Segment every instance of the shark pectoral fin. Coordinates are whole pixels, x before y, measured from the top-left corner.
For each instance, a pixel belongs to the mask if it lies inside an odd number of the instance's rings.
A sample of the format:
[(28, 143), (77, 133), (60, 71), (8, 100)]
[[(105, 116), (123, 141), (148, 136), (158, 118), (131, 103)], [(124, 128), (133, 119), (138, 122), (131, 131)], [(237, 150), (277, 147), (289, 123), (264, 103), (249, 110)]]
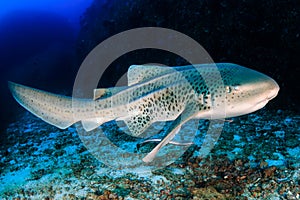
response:
[(194, 112), (196, 112), (193, 106), (192, 105), (188, 105), (185, 109), (175, 120), (168, 130), (169, 133), (156, 147), (142, 159), (143, 161), (147, 163), (153, 161), (153, 160), (160, 149), (170, 142), (180, 130), (181, 126), (189, 120), (193, 118), (193, 117), (196, 113)]
[(180, 126), (178, 126), (169, 133), (155, 148), (142, 159), (143, 161), (147, 163), (153, 161), (153, 160), (160, 149), (170, 142), (180, 130)]
[(102, 124), (104, 123), (102, 119), (101, 121), (101, 118), (94, 118), (90, 119), (86, 119), (81, 121), (83, 127), (86, 131), (90, 131), (97, 128)]
[(141, 134), (152, 124), (151, 117), (148, 115), (144, 115), (140, 114), (129, 118), (125, 120), (124, 121), (128, 128), (131, 134), (129, 135), (135, 136), (135, 137), (140, 135)]
[(155, 77), (158, 76), (169, 73), (174, 71), (175, 70), (170, 67), (161, 66), (153, 65), (131, 65), (128, 70), (127, 76), (128, 78), (128, 86), (130, 86)]

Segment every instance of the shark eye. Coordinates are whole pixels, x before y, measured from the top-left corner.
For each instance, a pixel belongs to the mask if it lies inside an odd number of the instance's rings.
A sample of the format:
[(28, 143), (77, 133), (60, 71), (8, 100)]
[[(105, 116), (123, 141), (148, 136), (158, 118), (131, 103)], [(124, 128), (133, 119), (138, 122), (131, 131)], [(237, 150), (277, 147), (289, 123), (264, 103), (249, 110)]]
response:
[(226, 86), (226, 91), (227, 93), (231, 93), (232, 89), (230, 86)]

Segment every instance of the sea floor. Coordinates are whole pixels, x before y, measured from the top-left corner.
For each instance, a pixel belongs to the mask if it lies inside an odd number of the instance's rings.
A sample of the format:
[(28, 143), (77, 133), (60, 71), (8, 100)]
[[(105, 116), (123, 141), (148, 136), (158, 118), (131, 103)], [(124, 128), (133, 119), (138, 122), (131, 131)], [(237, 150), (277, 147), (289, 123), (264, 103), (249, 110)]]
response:
[[(197, 135), (192, 146), (188, 149), (186, 153), (175, 162), (164, 168), (156, 169), (143, 173), (141, 166), (137, 172), (129, 172), (109, 168), (90, 154), (81, 141), (75, 127), (71, 127), (65, 130), (61, 130), (49, 125), (27, 112), (16, 122), (11, 124), (6, 132), (7, 139), (0, 148), (0, 199), (85, 199), (89, 200), (94, 199), (100, 200), (109, 199), (204, 199), (300, 199), (300, 115), (291, 111), (262, 109), (256, 113), (226, 121), (221, 135), (211, 152), (205, 157), (198, 157), (197, 152), (200, 148), (203, 135)], [(125, 147), (129, 143), (134, 150), (136, 144), (124, 142)], [(205, 126), (207, 122), (200, 122)]]

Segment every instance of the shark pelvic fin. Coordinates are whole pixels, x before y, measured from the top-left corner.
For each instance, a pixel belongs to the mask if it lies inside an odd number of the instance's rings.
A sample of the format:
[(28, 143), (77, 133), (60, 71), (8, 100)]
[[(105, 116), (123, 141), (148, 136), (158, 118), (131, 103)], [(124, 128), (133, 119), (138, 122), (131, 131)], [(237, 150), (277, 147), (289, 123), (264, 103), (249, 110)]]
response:
[(97, 128), (98, 127), (106, 121), (101, 120), (101, 118), (93, 118), (91, 119), (86, 119), (81, 121), (83, 127), (86, 131), (90, 131)]

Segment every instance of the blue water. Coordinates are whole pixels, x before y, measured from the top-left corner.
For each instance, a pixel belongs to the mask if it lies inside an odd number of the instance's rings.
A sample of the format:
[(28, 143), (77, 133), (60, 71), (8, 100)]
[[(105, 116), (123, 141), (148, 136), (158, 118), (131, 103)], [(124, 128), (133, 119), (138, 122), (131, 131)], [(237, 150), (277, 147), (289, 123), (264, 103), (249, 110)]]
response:
[(21, 0), (4, 0), (0, 2), (0, 19), (4, 19), (6, 14), (7, 15), (13, 12), (21, 10), (29, 10), (42, 11), (46, 13), (49, 12), (65, 17), (68, 22), (72, 24), (75, 28), (79, 29), (79, 20), (80, 16), (90, 4), (91, 4), (92, 0), (25, 0), (27, 1)]
[(78, 35), (80, 28), (80, 20), (85, 11), (91, 4), (93, 0), (2, 0), (0, 4), (0, 79), (1, 103), (0, 108), (1, 112), (0, 116), (1, 124), (0, 128), (5, 129), (6, 125), (13, 119), (19, 109), (11, 105), (12, 99), (7, 87), (7, 81), (14, 81), (31, 85), (39, 86), (48, 85), (54, 88), (59, 85), (67, 87), (72, 84), (68, 77), (74, 76), (78, 64), (75, 57), (76, 53), (76, 44)]

